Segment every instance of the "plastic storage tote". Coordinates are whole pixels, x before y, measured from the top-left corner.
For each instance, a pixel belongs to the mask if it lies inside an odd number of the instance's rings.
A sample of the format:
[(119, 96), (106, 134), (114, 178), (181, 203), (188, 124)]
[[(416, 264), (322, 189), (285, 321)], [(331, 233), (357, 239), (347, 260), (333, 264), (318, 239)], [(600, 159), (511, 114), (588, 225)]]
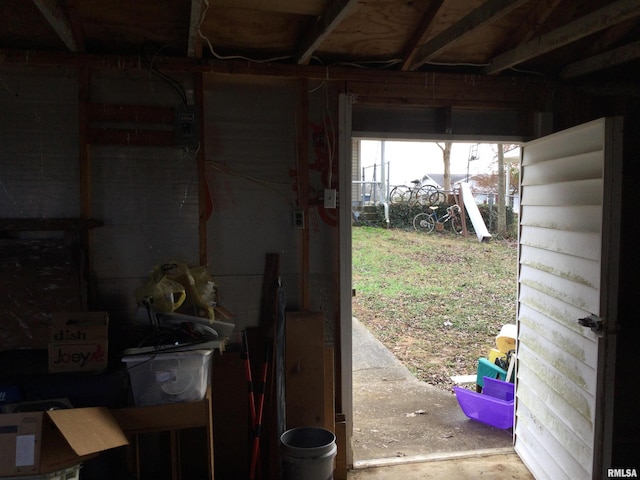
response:
[(461, 408), (468, 418), (502, 429), (512, 428), (514, 420), (514, 384), (495, 379), (484, 377), (484, 385), (483, 392), (480, 393), (456, 386), (454, 386), (456, 397)]
[(121, 359), (126, 365), (130, 377), (135, 406), (144, 406), (166, 404), (180, 402), (199, 401), (203, 399), (209, 384), (212, 350), (198, 349), (200, 350), (170, 351), (132, 355), (127, 355)]

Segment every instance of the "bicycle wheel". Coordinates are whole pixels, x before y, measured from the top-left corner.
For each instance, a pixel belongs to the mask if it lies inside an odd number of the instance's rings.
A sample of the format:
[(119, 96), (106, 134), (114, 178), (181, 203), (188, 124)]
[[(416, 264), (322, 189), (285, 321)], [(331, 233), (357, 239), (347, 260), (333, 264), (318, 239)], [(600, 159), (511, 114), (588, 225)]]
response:
[(391, 204), (399, 204), (405, 201), (405, 188), (407, 187), (399, 186), (395, 186), (391, 191), (389, 196), (389, 200)]
[(413, 221), (413, 225), (415, 230), (427, 233), (433, 231), (435, 224), (434, 218), (432, 214), (420, 213), (414, 217)]
[(461, 218), (459, 214), (455, 214), (450, 217), (451, 226), (452, 230), (457, 234), (462, 234), (463, 232), (463, 227)]
[(430, 201), (432, 205), (436, 205), (445, 204), (447, 199), (447, 195), (442, 191), (434, 188), (434, 191), (430, 197)]
[(434, 186), (429, 185), (420, 187), (418, 190), (413, 191), (412, 194), (413, 203), (419, 205), (424, 206), (428, 206), (432, 205), (432, 197), (437, 191)]

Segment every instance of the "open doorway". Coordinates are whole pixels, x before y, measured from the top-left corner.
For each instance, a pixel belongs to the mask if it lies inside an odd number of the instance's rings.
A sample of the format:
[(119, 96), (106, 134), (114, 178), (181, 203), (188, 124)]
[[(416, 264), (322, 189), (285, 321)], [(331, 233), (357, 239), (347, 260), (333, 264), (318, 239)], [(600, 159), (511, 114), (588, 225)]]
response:
[[(448, 203), (457, 199), (442, 184), (443, 161), (435, 142), (408, 142), (355, 139), (352, 145), (355, 178), (352, 190), (352, 206), (370, 206), (368, 220), (364, 208), (354, 218), (352, 242), (353, 302), (353, 387), (354, 429), (352, 445), (355, 465), (403, 462), (426, 458), (457, 456), (479, 451), (512, 450), (512, 431), (498, 429), (468, 420), (461, 411), (451, 390), (451, 375), (473, 374), (478, 357), (487, 355), (503, 323), (515, 323), (517, 250), (515, 238), (500, 238), (500, 245), (481, 243), (474, 236), (464, 237), (447, 231), (427, 233), (416, 231), (411, 221), (418, 211), (430, 206), (385, 205), (394, 186), (411, 184), (414, 179), (434, 183)], [(477, 175), (487, 176), (493, 162), (490, 145), (460, 144), (453, 151), (452, 177), (467, 182)], [(489, 190), (482, 192), (487, 210), (494, 207), (490, 195), (496, 193)]]

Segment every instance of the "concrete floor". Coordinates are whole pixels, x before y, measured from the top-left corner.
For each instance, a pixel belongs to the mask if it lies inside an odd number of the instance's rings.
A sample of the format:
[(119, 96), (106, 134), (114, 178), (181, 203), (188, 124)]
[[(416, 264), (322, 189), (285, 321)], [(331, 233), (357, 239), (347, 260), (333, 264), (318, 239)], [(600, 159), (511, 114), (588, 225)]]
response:
[(354, 468), (348, 480), (401, 478), (405, 480), (431, 478), (476, 479), (481, 475), (496, 479), (529, 479), (533, 478), (512, 449), (512, 430), (502, 430), (468, 419), (461, 410), (453, 392), (447, 392), (417, 380), (361, 323), (354, 319), (353, 328), (353, 370), (354, 426), (352, 445), (354, 456)]
[(505, 454), (483, 454), (475, 457), (459, 458), (393, 465), (355, 469), (348, 473), (348, 480), (427, 480), (431, 479), (474, 480), (485, 478), (495, 480), (533, 480), (534, 478), (520, 460), (515, 453)]

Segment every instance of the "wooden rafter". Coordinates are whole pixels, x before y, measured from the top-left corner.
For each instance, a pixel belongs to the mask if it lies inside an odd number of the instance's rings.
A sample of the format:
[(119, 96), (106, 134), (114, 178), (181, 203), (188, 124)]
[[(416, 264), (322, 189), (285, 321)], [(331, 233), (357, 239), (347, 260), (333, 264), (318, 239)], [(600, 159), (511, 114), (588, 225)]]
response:
[(192, 58), (195, 57), (200, 58), (202, 55), (202, 51), (200, 37), (200, 25), (202, 18), (202, 6), (203, 0), (191, 0), (191, 8), (188, 44), (187, 56)]
[(636, 0), (618, 0), (618, 1), (584, 16), (557, 29), (544, 34), (517, 47), (501, 54), (493, 58), (484, 70), (485, 74), (497, 74), (508, 68), (544, 54), (592, 34), (620, 23), (636, 16), (640, 15), (640, 2)]
[(625, 39), (637, 26), (637, 20), (634, 18), (616, 26), (615, 28), (612, 28), (602, 31), (594, 41), (589, 43), (584, 50), (583, 55), (586, 58), (606, 51), (629, 42), (625, 41)]
[(479, 27), (484, 25), (488, 22), (497, 20), (524, 4), (531, 0), (489, 0), (478, 8), (474, 10), (420, 47), (415, 55), (415, 59), (410, 68), (414, 70), (430, 60), (447, 48), (451, 47), (454, 43), (460, 40)]
[(553, 13), (562, 0), (546, 0), (544, 1), (536, 2), (524, 20), (513, 32), (513, 36), (517, 39), (517, 44), (525, 43), (535, 36), (539, 30), (539, 29)]
[(71, 52), (77, 52), (78, 50), (72, 27), (69, 19), (56, 0), (33, 0), (33, 2), (37, 7), (50, 25)]
[(444, 1), (445, 0), (435, 0), (430, 2), (429, 6), (422, 18), (419, 26), (413, 33), (411, 38), (405, 46), (403, 55), (404, 61), (401, 70), (405, 71), (409, 69), (417, 53), (419, 47), (429, 36), (434, 26), (434, 20)]
[(568, 65), (561, 70), (560, 75), (561, 78), (572, 78), (608, 68), (612, 66), (635, 60), (640, 58), (640, 41), (638, 41), (588, 58)]
[(348, 14), (351, 9), (358, 3), (358, 0), (332, 0), (329, 4), (324, 12), (316, 20), (312, 27), (309, 29), (299, 45), (297, 59), (297, 64), (307, 64), (313, 53), (323, 41)]

